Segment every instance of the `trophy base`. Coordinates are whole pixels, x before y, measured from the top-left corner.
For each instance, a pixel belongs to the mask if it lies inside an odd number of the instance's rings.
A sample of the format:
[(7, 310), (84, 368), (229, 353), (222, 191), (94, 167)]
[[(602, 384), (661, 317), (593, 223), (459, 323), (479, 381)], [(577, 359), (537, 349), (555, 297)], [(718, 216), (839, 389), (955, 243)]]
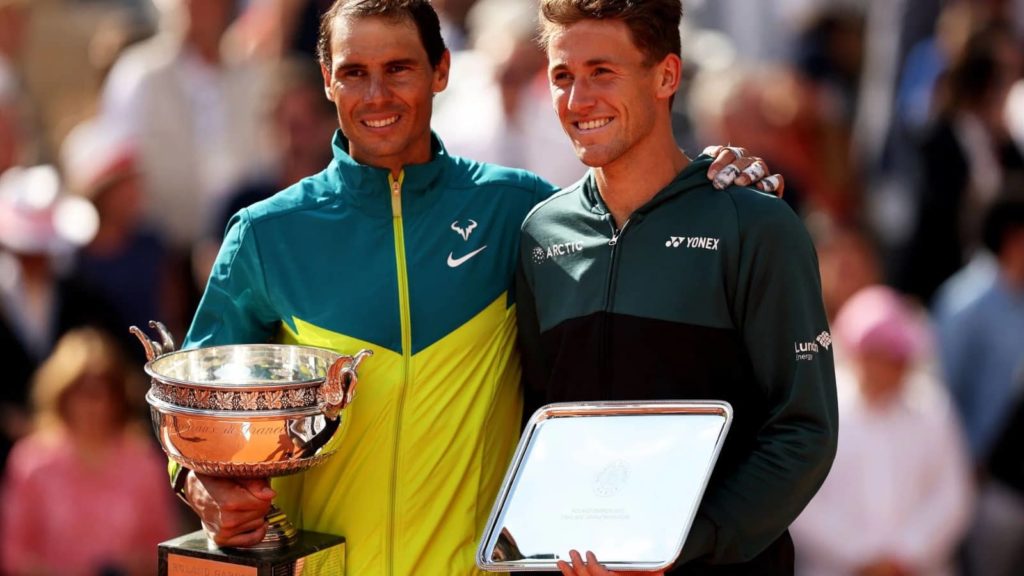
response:
[(345, 538), (315, 532), (299, 531), (293, 545), (277, 550), (212, 549), (206, 534), (201, 530), (159, 544), (158, 576), (312, 576), (343, 575), (345, 571)]

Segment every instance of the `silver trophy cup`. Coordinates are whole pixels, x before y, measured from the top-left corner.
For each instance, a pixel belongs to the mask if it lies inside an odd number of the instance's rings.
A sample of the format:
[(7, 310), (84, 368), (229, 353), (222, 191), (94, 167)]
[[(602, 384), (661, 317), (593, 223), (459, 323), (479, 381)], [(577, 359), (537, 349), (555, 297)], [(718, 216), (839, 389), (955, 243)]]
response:
[[(160, 340), (152, 340), (136, 327), (130, 329), (145, 346), (148, 361), (144, 369), (151, 378), (151, 387), (146, 396), (155, 432), (169, 459), (200, 474), (238, 479), (263, 478), (292, 474), (311, 468), (328, 458), (336, 449), (335, 436), (341, 422), (342, 410), (352, 401), (358, 381), (357, 370), (363, 359), (373, 354), (365, 349), (351, 357), (320, 348), (272, 344), (242, 344), (176, 351), (173, 339), (163, 325), (155, 321), (149, 324), (159, 332)], [(268, 530), (263, 540), (247, 550), (278, 550), (294, 542), (298, 533), (282, 511), (273, 505), (267, 516)]]

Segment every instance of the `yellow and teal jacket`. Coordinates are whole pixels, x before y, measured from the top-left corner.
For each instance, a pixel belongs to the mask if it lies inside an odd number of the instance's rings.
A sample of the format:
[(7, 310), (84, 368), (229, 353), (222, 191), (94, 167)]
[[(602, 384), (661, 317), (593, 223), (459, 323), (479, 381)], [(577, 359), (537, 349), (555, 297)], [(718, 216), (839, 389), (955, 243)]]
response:
[(386, 170), (360, 165), (347, 154), (348, 143), (339, 132), (334, 140), (334, 159), (326, 170), (234, 215), (184, 346), (189, 347), (273, 341), (322, 347), (349, 353), (368, 347), (376, 354), (361, 366), (358, 396), (345, 412), (337, 452), (323, 465), (301, 474), (275, 479), (276, 501), (299, 528), (345, 536), (348, 575), (473, 574), (476, 546), (518, 437), (522, 404), (512, 288), (521, 222), (533, 206), (554, 192), (553, 187), (532, 174), (449, 156), (435, 135), (431, 162), (407, 167), (397, 180)]

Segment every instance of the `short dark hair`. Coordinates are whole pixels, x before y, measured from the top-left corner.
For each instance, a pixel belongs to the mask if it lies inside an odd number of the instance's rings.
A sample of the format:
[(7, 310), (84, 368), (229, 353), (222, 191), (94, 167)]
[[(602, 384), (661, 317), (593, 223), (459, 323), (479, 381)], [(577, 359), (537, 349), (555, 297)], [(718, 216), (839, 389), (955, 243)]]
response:
[(584, 20), (619, 20), (626, 24), (636, 45), (645, 54), (645, 64), (650, 65), (660, 61), (670, 54), (681, 56), (681, 41), (679, 28), (683, 12), (681, 0), (542, 0), (540, 5), (541, 27), (540, 43), (546, 49), (552, 33), (552, 26), (568, 26)]
[(317, 47), (317, 55), (320, 63), (329, 69), (331, 65), (332, 56), (330, 43), (334, 20), (338, 17), (359, 18), (375, 16), (387, 18), (397, 21), (409, 19), (415, 24), (431, 65), (435, 67), (439, 64), (447, 48), (441, 35), (439, 18), (429, 0), (336, 0), (321, 17)]

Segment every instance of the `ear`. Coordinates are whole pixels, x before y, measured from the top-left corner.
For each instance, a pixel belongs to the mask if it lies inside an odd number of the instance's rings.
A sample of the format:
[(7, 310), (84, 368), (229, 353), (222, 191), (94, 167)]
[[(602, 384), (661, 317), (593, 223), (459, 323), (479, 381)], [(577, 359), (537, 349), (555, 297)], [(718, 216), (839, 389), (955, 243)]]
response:
[(670, 99), (677, 91), (681, 82), (682, 70), (682, 62), (680, 57), (675, 54), (668, 54), (656, 67), (657, 96), (662, 99)]
[(324, 89), (326, 97), (329, 101), (334, 101), (333, 95), (332, 82), (332, 78), (331, 71), (321, 62), (320, 68), (324, 84)]
[(451, 60), (451, 55), (449, 51), (445, 50), (440, 60), (434, 70), (434, 74), (432, 86), (432, 90), (434, 94), (439, 93), (446, 89), (448, 83)]

